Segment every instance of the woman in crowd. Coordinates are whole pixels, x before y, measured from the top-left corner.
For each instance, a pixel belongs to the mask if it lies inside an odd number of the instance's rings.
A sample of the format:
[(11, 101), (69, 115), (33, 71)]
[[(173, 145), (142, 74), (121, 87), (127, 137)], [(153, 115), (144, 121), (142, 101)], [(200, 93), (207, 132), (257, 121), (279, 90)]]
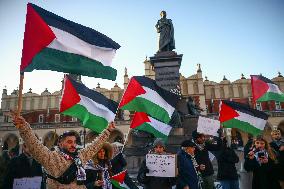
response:
[(277, 161), (275, 153), (271, 150), (270, 146), (266, 140), (261, 136), (258, 136), (254, 141), (252, 147), (245, 158), (244, 168), (248, 171), (252, 171), (253, 173), (252, 189), (269, 189), (267, 188), (275, 189), (279, 189), (281, 188), (274, 173), (274, 168), (276, 167)]
[(86, 182), (85, 184), (88, 189), (111, 189), (113, 188), (111, 183), (110, 178), (112, 174), (110, 161), (113, 155), (113, 149), (110, 143), (104, 143), (102, 147), (94, 157), (89, 161), (85, 167), (87, 178)]

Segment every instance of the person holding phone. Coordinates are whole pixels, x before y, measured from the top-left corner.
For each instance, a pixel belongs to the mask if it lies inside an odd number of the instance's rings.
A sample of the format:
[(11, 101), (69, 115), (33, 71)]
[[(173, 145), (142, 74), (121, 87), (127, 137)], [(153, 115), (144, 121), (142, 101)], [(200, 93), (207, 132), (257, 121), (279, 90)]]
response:
[(266, 189), (268, 188), (279, 189), (281, 188), (279, 183), (275, 174), (274, 168), (276, 167), (277, 161), (275, 153), (271, 149), (269, 144), (262, 136), (258, 136), (254, 141), (251, 149), (248, 153), (245, 159), (244, 167), (246, 171), (253, 171), (252, 189)]

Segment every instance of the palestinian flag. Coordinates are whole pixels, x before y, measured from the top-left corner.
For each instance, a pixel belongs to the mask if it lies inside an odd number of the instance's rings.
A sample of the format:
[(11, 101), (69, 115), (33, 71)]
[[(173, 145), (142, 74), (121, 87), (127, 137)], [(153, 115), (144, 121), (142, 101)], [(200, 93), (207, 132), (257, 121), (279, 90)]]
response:
[(161, 121), (168, 124), (174, 111), (179, 98), (177, 95), (170, 92), (158, 86), (155, 81), (151, 79), (144, 76), (135, 76), (131, 78), (131, 79), (126, 90), (125, 91), (120, 103), (119, 108), (126, 110), (141, 112), (144, 112), (148, 114), (152, 117)]
[(254, 135), (258, 135), (259, 134), (263, 131), (267, 121), (268, 117), (268, 115), (261, 111), (256, 110), (249, 107), (247, 105), (231, 101), (223, 100), (220, 106), (219, 119), (224, 128), (237, 128), (245, 132), (250, 133)]
[(267, 78), (260, 75), (251, 75), (251, 80), (252, 92), (254, 101), (259, 102), (269, 101), (271, 100), (275, 101), (284, 102), (284, 95), (283, 93), (276, 84)]
[(64, 83), (64, 87), (62, 97), (60, 104), (60, 111), (62, 114), (71, 116), (79, 118), (83, 123), (84, 127), (86, 127), (96, 132), (101, 133), (107, 126), (109, 122), (114, 121), (118, 104), (112, 100), (108, 99), (103, 95), (95, 91), (88, 88), (84, 85), (75, 81), (70, 77), (66, 75)]
[(129, 189), (129, 188), (124, 182), (126, 174), (126, 170), (124, 171), (123, 171), (115, 175), (110, 178), (111, 180), (112, 185), (116, 187), (116, 188), (123, 189)]
[(169, 135), (172, 128), (171, 126), (157, 120), (147, 115), (146, 113), (142, 112), (136, 112), (134, 115), (130, 128), (142, 131), (148, 132), (152, 134), (157, 138), (161, 138), (166, 139)]
[(26, 21), (20, 70), (22, 72), (30, 72), (34, 70), (50, 70), (94, 77), (115, 80), (117, 72), (114, 68), (110, 67), (110, 65), (117, 49), (121, 46), (103, 34), (92, 29), (81, 25), (63, 18), (41, 8), (28, 2), (27, 9)]

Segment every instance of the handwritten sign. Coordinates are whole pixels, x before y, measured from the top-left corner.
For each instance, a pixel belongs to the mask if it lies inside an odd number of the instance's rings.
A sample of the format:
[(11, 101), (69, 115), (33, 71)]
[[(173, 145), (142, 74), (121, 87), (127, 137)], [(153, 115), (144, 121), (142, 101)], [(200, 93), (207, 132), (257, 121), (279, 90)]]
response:
[(217, 132), (220, 127), (220, 122), (217, 120), (215, 120), (208, 118), (200, 116), (199, 115), (198, 123), (197, 132), (205, 134), (214, 136), (218, 136), (218, 133)]
[(176, 162), (176, 155), (165, 155), (151, 154), (147, 154), (146, 157), (146, 165), (149, 170), (149, 173), (145, 174), (148, 176), (163, 177), (176, 177), (177, 173)]
[(29, 178), (26, 178), (14, 179), (13, 185), (13, 189), (40, 189), (41, 187), (42, 177), (33, 177)]

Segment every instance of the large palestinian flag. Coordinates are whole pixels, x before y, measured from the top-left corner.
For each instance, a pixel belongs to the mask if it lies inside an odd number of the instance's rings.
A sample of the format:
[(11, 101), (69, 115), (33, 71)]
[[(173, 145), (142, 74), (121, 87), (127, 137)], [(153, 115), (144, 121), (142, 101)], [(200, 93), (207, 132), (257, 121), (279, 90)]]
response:
[(82, 84), (73, 80), (71, 77), (67, 76), (66, 75), (64, 83), (64, 88), (60, 105), (60, 111), (62, 114), (71, 116), (79, 118), (83, 123), (84, 126), (94, 131), (99, 133), (103, 131), (107, 126), (109, 122), (114, 121), (115, 116), (118, 105), (119, 104), (105, 97), (105, 96), (95, 91), (88, 88)]
[(151, 133), (157, 138), (162, 138), (166, 140), (172, 128), (171, 126), (155, 119), (147, 115), (146, 113), (142, 112), (136, 112), (134, 115), (130, 128)]
[(110, 178), (111, 180), (112, 185), (116, 187), (116, 188), (123, 189), (129, 189), (129, 188), (124, 182), (126, 174), (126, 170), (124, 171), (123, 171), (115, 175)]
[(24, 38), (20, 71), (23, 72), (30, 72), (34, 70), (49, 70), (101, 78), (115, 80), (117, 71), (110, 66), (117, 49), (121, 46), (103, 34), (92, 29), (81, 25), (63, 18), (41, 8), (28, 2)]
[(268, 117), (268, 115), (261, 111), (256, 110), (249, 107), (247, 105), (231, 101), (223, 100), (220, 106), (219, 119), (224, 128), (237, 128), (245, 132), (250, 133), (254, 135), (258, 135), (259, 134), (263, 131), (267, 121)]
[(254, 101), (259, 102), (269, 101), (272, 100), (277, 101), (284, 102), (284, 95), (283, 93), (276, 84), (267, 78), (260, 75), (251, 75), (251, 80), (252, 92)]
[(168, 124), (174, 111), (179, 98), (177, 95), (170, 92), (158, 86), (155, 81), (151, 79), (144, 76), (135, 76), (131, 78), (131, 79), (126, 90), (125, 91), (118, 108), (125, 110), (127, 110), (140, 112), (144, 112), (148, 114), (152, 117), (161, 121)]

